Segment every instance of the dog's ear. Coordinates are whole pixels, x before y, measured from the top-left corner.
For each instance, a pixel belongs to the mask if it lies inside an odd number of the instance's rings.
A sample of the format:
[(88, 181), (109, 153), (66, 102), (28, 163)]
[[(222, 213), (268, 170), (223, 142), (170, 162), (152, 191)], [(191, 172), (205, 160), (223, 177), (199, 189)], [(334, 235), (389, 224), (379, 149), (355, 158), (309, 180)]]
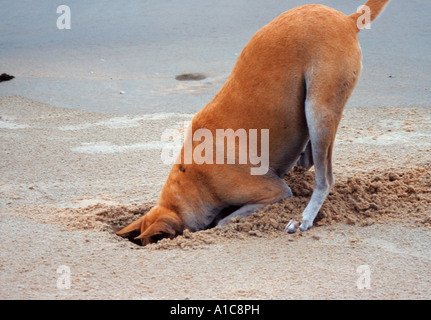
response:
[(153, 224), (146, 229), (137, 237), (134, 239), (142, 239), (151, 238), (158, 235), (163, 235), (167, 237), (174, 237), (182, 232), (181, 222), (179, 218), (172, 215), (162, 215), (155, 220)]
[(156, 242), (164, 238), (173, 238), (178, 235), (183, 233), (184, 225), (178, 214), (172, 211), (162, 207), (158, 207), (154, 212), (151, 223), (143, 229), (141, 229), (141, 234), (134, 239), (140, 239), (143, 245)]
[(117, 235), (126, 237), (131, 235), (134, 234), (138, 234), (141, 232), (141, 228), (145, 217), (145, 215), (143, 216), (122, 229), (116, 232)]
[(167, 237), (172, 238), (182, 233), (184, 226), (182, 220), (177, 213), (160, 206), (156, 206), (143, 216), (119, 231), (116, 232), (116, 234), (130, 239), (131, 241), (136, 240), (141, 240), (142, 245), (145, 245), (149, 243), (156, 242), (161, 239)]

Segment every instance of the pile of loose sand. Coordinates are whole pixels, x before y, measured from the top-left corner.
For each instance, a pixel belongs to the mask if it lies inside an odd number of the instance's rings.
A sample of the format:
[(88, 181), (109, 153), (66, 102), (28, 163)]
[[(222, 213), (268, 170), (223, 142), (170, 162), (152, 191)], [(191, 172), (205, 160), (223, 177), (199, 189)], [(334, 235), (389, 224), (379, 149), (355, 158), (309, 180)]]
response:
[[(427, 228), (431, 228), (431, 166), (428, 164), (423, 166), (409, 169), (391, 169), (366, 173), (361, 173), (336, 183), (330, 194), (322, 207), (315, 221), (315, 226), (343, 223), (367, 226), (376, 223), (383, 223), (410, 222), (411, 226), (423, 226)], [(307, 204), (312, 193), (314, 182), (314, 172), (305, 170), (301, 168), (294, 168), (285, 178), (293, 193), (293, 197), (269, 206), (243, 219), (234, 218), (228, 225), (193, 233), (185, 230), (184, 234), (173, 239), (164, 239), (155, 244), (147, 245), (147, 249), (195, 248), (233, 239), (245, 239), (249, 237), (273, 237), (280, 235), (289, 219), (300, 220), (302, 211)], [(99, 231), (113, 232), (128, 224), (150, 210), (154, 203), (139, 205), (117, 205), (100, 203), (84, 207), (76, 208), (38, 207), (30, 211), (26, 211), (25, 215), (41, 221), (60, 225), (66, 229), (93, 229)], [(301, 235), (300, 232), (292, 236), (292, 240)]]

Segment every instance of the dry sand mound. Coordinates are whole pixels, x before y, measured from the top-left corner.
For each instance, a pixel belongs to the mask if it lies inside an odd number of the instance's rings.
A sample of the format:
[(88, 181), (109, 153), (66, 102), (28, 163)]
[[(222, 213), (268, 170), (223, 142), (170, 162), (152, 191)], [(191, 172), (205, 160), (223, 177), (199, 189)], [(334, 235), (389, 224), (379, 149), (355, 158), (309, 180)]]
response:
[[(316, 218), (315, 226), (341, 223), (356, 224), (362, 226), (367, 226), (375, 223), (404, 222), (409, 221), (412, 226), (420, 226), (431, 227), (431, 175), (430, 164), (410, 169), (377, 171), (359, 174), (336, 183)], [(144, 248), (148, 249), (195, 248), (210, 244), (233, 239), (245, 239), (250, 236), (259, 237), (273, 237), (279, 235), (288, 221), (292, 219), (300, 220), (302, 212), (309, 200), (313, 189), (314, 179), (314, 171), (306, 171), (301, 168), (294, 168), (285, 179), (287, 183), (292, 189), (293, 197), (267, 207), (243, 219), (233, 219), (226, 227), (218, 227), (198, 232), (192, 233), (186, 230), (183, 235), (173, 239), (165, 239)], [(31, 211), (27, 211), (26, 215), (45, 222), (59, 224), (67, 229), (91, 229), (110, 232), (118, 230), (147, 212), (155, 204), (133, 205), (116, 205), (100, 203), (81, 208), (38, 207)], [(303, 234), (298, 233), (292, 236), (292, 240)]]

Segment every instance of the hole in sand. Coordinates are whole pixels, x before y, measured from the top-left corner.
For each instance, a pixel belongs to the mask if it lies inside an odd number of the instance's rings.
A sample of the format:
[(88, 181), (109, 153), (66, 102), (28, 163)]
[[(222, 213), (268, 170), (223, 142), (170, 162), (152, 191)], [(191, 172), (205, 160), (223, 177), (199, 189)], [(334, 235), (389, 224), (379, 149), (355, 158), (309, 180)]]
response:
[(181, 74), (176, 76), (175, 79), (178, 81), (199, 81), (205, 79), (206, 77), (204, 74), (200, 73), (191, 73), (187, 74)]
[[(146, 205), (144, 210), (140, 211), (140, 215), (135, 213), (137, 212), (135, 211), (127, 213), (123, 211), (123, 212), (119, 218), (112, 221), (106, 221), (111, 227), (114, 232), (119, 231), (129, 223), (125, 224), (126, 221), (130, 221), (133, 219), (137, 219), (147, 213), (151, 207), (155, 205)], [(205, 230), (209, 230), (216, 227), (218, 221), (219, 221), (241, 207), (235, 206), (230, 206), (223, 209), (215, 219)], [(139, 236), (139, 232), (132, 232), (132, 233), (122, 236), (121, 237), (137, 245), (141, 246), (141, 240), (135, 238)], [(164, 235), (157, 235), (152, 237), (151, 242), (155, 244), (164, 239), (168, 241), (174, 238)], [(185, 235), (189, 234), (186, 230)]]

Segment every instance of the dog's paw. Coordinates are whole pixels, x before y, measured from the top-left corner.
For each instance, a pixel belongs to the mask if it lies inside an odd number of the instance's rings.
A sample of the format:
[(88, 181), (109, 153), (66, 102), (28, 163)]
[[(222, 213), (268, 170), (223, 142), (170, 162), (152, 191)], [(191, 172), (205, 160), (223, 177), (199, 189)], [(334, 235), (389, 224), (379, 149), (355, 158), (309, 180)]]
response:
[(304, 220), (301, 224), (299, 228), (302, 231), (306, 231), (312, 227), (312, 224), (310, 223), (306, 220)]
[(284, 229), (284, 232), (291, 233), (295, 233), (299, 227), (301, 223), (293, 221), (293, 219), (291, 219)]
[(305, 220), (301, 223), (292, 219), (291, 219), (284, 229), (285, 232), (290, 233), (295, 233), (298, 229), (301, 231), (306, 231), (311, 228), (312, 225), (307, 221)]

